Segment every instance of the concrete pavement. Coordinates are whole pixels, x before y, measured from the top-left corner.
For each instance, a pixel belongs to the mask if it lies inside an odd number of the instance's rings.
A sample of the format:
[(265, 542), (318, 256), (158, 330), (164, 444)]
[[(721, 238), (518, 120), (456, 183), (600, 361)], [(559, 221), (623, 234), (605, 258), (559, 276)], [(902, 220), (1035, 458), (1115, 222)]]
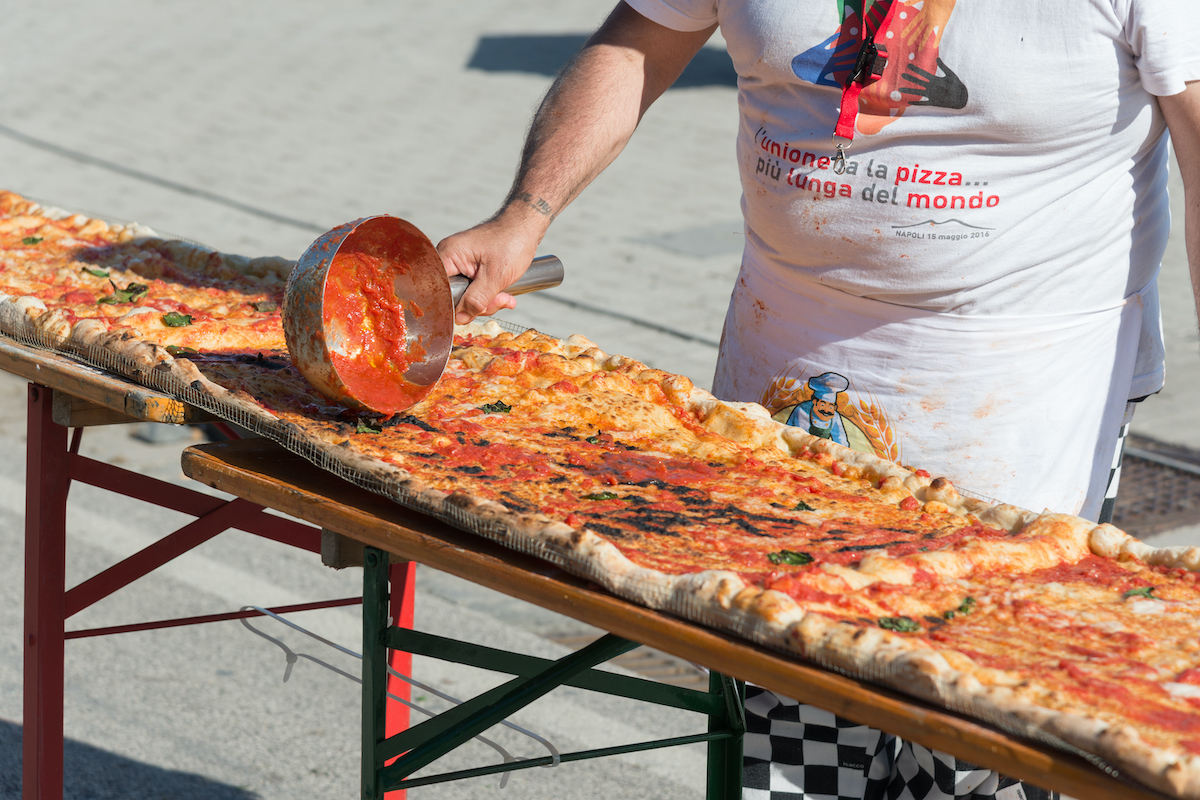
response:
[[(607, 12), (609, 4), (574, 0), (472, 0), (451, 4), (268, 0), (195, 3), (114, 0), (19, 5), (6, 10), (0, 49), (0, 186), (75, 210), (144, 224), (233, 253), (296, 257), (319, 232), (349, 219), (385, 211), (410, 219), (436, 240), (490, 215), (508, 187), (529, 117), (558, 65)], [(305, 663), (285, 685), (281, 653), (233, 622), (199, 628), (72, 642), (68, 650), (69, 798), (220, 798), (348, 797), (356, 793), (357, 687)], [(569, 279), (546, 296), (526, 296), (508, 319), (555, 333), (585, 332), (604, 347), (710, 384), (722, 319), (740, 254), (739, 185), (733, 159), (737, 101), (719, 42), (713, 42), (683, 83), (652, 107), (625, 153), (554, 225), (542, 248), (563, 258)], [(355, 593), (358, 575), (316, 568), (311, 557), (230, 533), (72, 622), (97, 625)], [(19, 381), (0, 375), (0, 499), (0, 799), (19, 796), (23, 391)], [(617, 767), (582, 764), (518, 774), (502, 792), (494, 778), (414, 791), (416, 797), (695, 798), (703, 785), (700, 749), (621, 758)], [(1195, 410), (1200, 361), (1181, 238), (1175, 237), (1162, 278), (1171, 381), (1165, 393), (1142, 404), (1135, 431), (1200, 449), (1200, 417)], [(418, 625), (541, 655), (563, 651), (543, 636), (574, 625), (567, 618), (505, 604), (427, 571), (418, 580)], [(557, 693), (518, 719), (565, 749), (693, 730), (682, 716), (575, 693)], [(183, 519), (83, 489), (73, 492), (70, 580), (77, 582)], [(116, 427), (87, 432), (84, 452), (178, 481), (178, 446), (141, 443)], [(448, 692), (469, 695), (488, 685), (489, 677), (421, 661), (416, 673)], [(301, 614), (302, 622), (355, 649), (358, 623), (350, 610)], [(474, 745), (449, 765), (457, 767), (493, 758), (488, 748)], [(538, 747), (502, 732), (497, 738), (521, 755), (539, 755)]]

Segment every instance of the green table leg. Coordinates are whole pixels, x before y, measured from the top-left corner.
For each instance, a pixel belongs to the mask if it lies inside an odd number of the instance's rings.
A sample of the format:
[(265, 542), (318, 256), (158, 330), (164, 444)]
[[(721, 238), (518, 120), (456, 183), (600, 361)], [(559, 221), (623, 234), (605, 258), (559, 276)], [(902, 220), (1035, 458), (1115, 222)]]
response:
[[(743, 706), (744, 685), (725, 676), (710, 672), (709, 693), (690, 698), (687, 691), (664, 686), (657, 692), (642, 681), (591, 671), (591, 666), (638, 645), (610, 634), (586, 648), (555, 662), (496, 651), (411, 632), (390, 631), (388, 621), (388, 558), (382, 551), (368, 547), (364, 552), (362, 792), (363, 800), (383, 800), (385, 789), (396, 789), (541, 765), (548, 757), (415, 779), (406, 777), (491, 725), (559, 685), (569, 683), (589, 689), (707, 713), (708, 733), (561, 755), (564, 762), (706, 741), (708, 749), (707, 800), (738, 800), (741, 795), (743, 737), (745, 729)], [(427, 655), (482, 666), (490, 660), (496, 670), (521, 676), (416, 727), (385, 740), (385, 716), (388, 646), (402, 646), (408, 640)], [(402, 754), (396, 763), (385, 769), (385, 760)]]
[(367, 547), (364, 554), (364, 590), (362, 611), (363, 631), (362, 707), (363, 711), (362, 740), (362, 796), (364, 800), (382, 800), (384, 793), (382, 789), (381, 772), (384, 762), (376, 758), (377, 743), (385, 738), (385, 722), (387, 650), (385, 644), (389, 592), (388, 579), (388, 558), (379, 549)]
[(714, 672), (710, 672), (709, 681), (710, 693), (722, 695), (725, 700), (724, 713), (709, 715), (708, 731), (731, 730), (735, 733), (731, 738), (710, 741), (707, 746), (707, 800), (740, 800), (742, 789), (743, 765), (743, 746), (745, 723), (743, 704), (744, 698), (744, 683)]

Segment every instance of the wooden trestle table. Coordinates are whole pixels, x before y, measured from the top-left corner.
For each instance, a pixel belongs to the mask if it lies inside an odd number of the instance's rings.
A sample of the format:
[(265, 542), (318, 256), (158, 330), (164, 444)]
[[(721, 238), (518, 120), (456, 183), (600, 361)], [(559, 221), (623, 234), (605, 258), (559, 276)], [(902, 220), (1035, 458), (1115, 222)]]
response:
[[(879, 686), (821, 669), (713, 630), (629, 603), (548, 563), (455, 528), (341, 480), (265, 439), (250, 439), (189, 447), (182, 454), (185, 475), (235, 496), (230, 502), (78, 455), (81, 427), (137, 420), (181, 424), (212, 419), (207, 414), (174, 399), (64, 357), (0, 338), (0, 369), (29, 379), (27, 465), (23, 799), (61, 800), (63, 760), (63, 658), (66, 639), (245, 617), (258, 612), (237, 612), (66, 633), (66, 618), (231, 526), (319, 554), (323, 531), (366, 545), (365, 596), (272, 609), (279, 613), (363, 602), (365, 625), (364, 653), (364, 798), (382, 798), (381, 779), (398, 786), (422, 785), (419, 779), (399, 784), (384, 764), (404, 751), (426, 764), (488, 721), (488, 708), (501, 715), (526, 703), (497, 689), (454, 712), (410, 729), (415, 736), (384, 741), (407, 728), (407, 710), (397, 702), (381, 703), (385, 691), (405, 697), (407, 686), (385, 676), (386, 665), (408, 673), (412, 651), (484, 666), (500, 661), (500, 671), (519, 675), (510, 694), (539, 695), (555, 685), (568, 684), (708, 713), (710, 730), (689, 740), (709, 742), (710, 797), (733, 798), (739, 771), (729, 764), (741, 751), (728, 682), (722, 695), (720, 675), (751, 682), (1016, 777), (1085, 800), (1164, 800), (1165, 796), (1113, 776), (1083, 758), (1015, 736)], [(615, 634), (559, 662), (501, 653), (411, 631), (414, 566), (418, 562), (579, 620)], [(196, 516), (197, 520), (68, 591), (65, 586), (65, 508), (70, 481), (80, 481)], [(641, 642), (714, 670), (713, 694), (671, 689), (658, 693), (639, 678), (611, 678), (588, 667), (630, 647)], [(611, 747), (581, 754), (580, 758), (629, 751)], [(305, 523), (261, 513), (270, 507)], [(432, 744), (419, 738), (426, 729)]]

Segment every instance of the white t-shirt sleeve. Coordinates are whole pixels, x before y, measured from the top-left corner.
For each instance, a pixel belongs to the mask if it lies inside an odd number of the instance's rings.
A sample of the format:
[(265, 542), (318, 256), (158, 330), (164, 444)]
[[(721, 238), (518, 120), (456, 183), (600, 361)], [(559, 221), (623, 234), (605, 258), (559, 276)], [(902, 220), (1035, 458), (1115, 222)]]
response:
[[(629, 6), (652, 21), (677, 31), (697, 31), (704, 30), (718, 21), (717, 0), (624, 0)], [(1198, 0), (1185, 0), (1185, 2), (1195, 2)]]
[(1186, 82), (1200, 80), (1200, 47), (1196, 47), (1195, 36), (1200, 30), (1200, 3), (1196, 0), (1116, 0), (1113, 6), (1124, 25), (1125, 37), (1134, 54), (1143, 85), (1147, 91), (1156, 96), (1168, 96), (1183, 92)]

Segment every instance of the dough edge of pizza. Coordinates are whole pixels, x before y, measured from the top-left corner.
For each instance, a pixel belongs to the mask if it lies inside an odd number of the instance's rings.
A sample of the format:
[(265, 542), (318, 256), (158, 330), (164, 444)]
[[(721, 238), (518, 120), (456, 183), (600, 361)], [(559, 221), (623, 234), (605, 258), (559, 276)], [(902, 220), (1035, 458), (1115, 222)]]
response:
[[(788, 596), (747, 586), (736, 574), (716, 570), (677, 577), (635, 565), (608, 542), (587, 529), (579, 530), (539, 515), (518, 515), (500, 504), (471, 498), (470, 513), (502, 523), (587, 567), (608, 590), (653, 608), (668, 610), (707, 604), (706, 615), (720, 627), (750, 634), (756, 641), (765, 634), (779, 638), (767, 643), (812, 658), (824, 626), (841, 624), (803, 609)], [(782, 444), (790, 453), (808, 447), (879, 478), (897, 478), (919, 502), (941, 502), (956, 514), (975, 514), (982, 522), (1015, 531), (1025, 529), (1048, 515), (960, 496), (946, 480), (926, 478), (872, 455), (859, 453), (776, 422), (759, 405), (726, 403), (695, 387), (688, 402), (699, 418), (719, 420), (718, 431), (737, 441)], [(72, 326), (34, 297), (0, 296), (0, 327), (16, 334), (28, 326), (55, 346), (69, 351), (95, 348), (115, 354), (134, 366), (134, 377), (151, 385), (175, 382), (262, 420), (268, 428), (280, 426), (278, 418), (206, 379), (187, 358), (174, 358), (165, 349), (92, 319)], [(992, 704), (999, 712), (1037, 723), (1077, 745), (1113, 760), (1149, 785), (1188, 797), (1200, 797), (1200, 757), (1176, 757), (1160, 748), (1150, 748), (1133, 729), (1044, 708), (999, 687), (985, 687), (968, 694), (972, 702)], [(887, 670), (881, 681), (916, 695), (952, 703), (964, 692), (946, 688), (957, 683), (969, 686), (966, 674), (953, 669), (933, 647), (918, 647), (904, 637), (879, 629), (857, 627), (852, 648), (829, 641), (817, 659), (837, 667), (826, 656), (842, 654), (847, 669), (874, 675)], [(1109, 525), (1098, 525), (1074, 516), (1071, 527), (1087, 526), (1087, 547), (1098, 555), (1111, 558), (1136, 558), (1148, 563), (1200, 571), (1200, 548), (1154, 548)], [(318, 441), (314, 446), (355, 473), (368, 472), (432, 504), (454, 501), (454, 497), (421, 485), (401, 469), (371, 459), (347, 446)], [(281, 259), (248, 259), (238, 256), (230, 265), (251, 275), (257, 268), (275, 272), (292, 263)], [(581, 336), (562, 340), (565, 352), (609, 357)], [(183, 242), (172, 244), (191, 259), (211, 263), (212, 250)], [(151, 247), (163, 242), (145, 228), (127, 228)]]

